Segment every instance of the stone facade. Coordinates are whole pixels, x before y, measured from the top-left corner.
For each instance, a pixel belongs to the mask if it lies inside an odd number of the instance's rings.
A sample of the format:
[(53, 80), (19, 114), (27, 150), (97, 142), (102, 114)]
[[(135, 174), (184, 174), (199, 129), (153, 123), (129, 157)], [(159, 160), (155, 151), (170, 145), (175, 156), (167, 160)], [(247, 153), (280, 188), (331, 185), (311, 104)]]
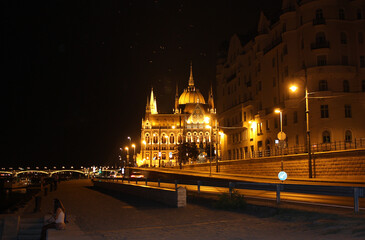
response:
[[(308, 0), (297, 1), (293, 0), (282, 0), (282, 13), (273, 23), (261, 13), (256, 36), (245, 36), (233, 35), (230, 41), (227, 56), (219, 60), (217, 66), (217, 111), (221, 128), (226, 135), (226, 140), (223, 144), (223, 160), (245, 159), (253, 157), (269, 155), (279, 147), (276, 142), (281, 123), (287, 137), (281, 146), (307, 148), (308, 144), (306, 139), (305, 88), (308, 92), (309, 124), (312, 147), (324, 143), (343, 142), (350, 143), (365, 136), (365, 30), (365, 0), (350, 1)], [(295, 92), (290, 92), (289, 87), (294, 83), (299, 89)], [(282, 113), (282, 121), (274, 111), (278, 107)]]

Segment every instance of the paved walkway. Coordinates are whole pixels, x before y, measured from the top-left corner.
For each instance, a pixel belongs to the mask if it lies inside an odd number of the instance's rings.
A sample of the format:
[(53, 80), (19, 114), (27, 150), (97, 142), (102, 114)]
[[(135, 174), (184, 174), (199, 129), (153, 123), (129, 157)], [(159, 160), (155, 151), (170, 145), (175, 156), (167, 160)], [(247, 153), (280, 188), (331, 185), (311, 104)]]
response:
[(365, 236), (365, 226), (352, 221), (335, 218), (329, 218), (321, 219), (309, 216), (294, 217), (289, 215), (268, 217), (264, 218), (246, 214), (213, 209), (198, 205), (190, 204), (185, 208), (172, 208), (156, 203), (118, 194), (111, 195), (94, 190), (90, 180), (75, 180), (67, 182), (62, 182), (59, 186), (57, 191), (50, 192), (47, 197), (42, 197), (42, 213), (52, 212), (52, 200), (57, 197), (63, 202), (69, 218), (83, 231), (84, 235), (96, 240), (103, 239), (209, 239), (312, 239), (360, 239)]

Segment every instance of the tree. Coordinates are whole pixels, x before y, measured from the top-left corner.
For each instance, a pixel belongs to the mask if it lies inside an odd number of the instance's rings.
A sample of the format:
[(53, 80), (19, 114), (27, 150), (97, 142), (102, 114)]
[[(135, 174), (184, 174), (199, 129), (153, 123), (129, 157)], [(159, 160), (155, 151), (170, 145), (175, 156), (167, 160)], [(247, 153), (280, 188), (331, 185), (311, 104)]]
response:
[[(210, 150), (211, 144), (206, 144), (205, 149), (206, 154), (207, 152), (207, 156), (208, 158), (211, 157), (210, 154)], [(215, 153), (215, 148), (213, 144), (212, 145), (212, 156), (213, 158), (216, 154)]]
[(181, 164), (186, 164), (189, 160), (190, 159), (196, 160), (199, 154), (199, 149), (198, 149), (196, 144), (194, 143), (190, 143), (187, 142), (180, 144), (177, 149), (178, 151), (178, 161), (181, 167)]

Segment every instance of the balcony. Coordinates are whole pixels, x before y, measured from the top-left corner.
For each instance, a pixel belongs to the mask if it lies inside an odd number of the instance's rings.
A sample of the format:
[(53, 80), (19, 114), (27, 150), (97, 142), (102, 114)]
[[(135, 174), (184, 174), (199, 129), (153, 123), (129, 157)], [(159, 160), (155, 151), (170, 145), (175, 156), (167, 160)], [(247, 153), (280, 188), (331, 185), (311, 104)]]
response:
[(326, 24), (326, 20), (323, 18), (315, 18), (317, 19), (313, 19), (313, 25), (321, 25)]
[(322, 41), (320, 42), (316, 42), (311, 44), (311, 49), (313, 50), (317, 49), (330, 48), (330, 44), (329, 41)]

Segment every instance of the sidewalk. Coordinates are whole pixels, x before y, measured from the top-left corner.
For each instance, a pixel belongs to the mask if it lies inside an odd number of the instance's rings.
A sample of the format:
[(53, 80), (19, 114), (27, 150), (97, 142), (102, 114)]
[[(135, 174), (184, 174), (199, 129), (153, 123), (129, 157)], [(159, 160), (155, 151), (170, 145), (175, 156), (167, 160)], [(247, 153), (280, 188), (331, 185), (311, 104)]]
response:
[[(306, 213), (302, 216), (282, 215), (269, 212), (265, 217), (249, 214), (215, 209), (201, 205), (188, 204), (186, 208), (173, 208), (142, 199), (109, 192), (101, 192), (93, 189), (90, 180), (75, 180), (61, 183), (57, 191), (49, 193), (47, 197), (42, 197), (42, 214), (52, 211), (53, 198), (58, 198), (62, 201), (66, 209), (68, 219), (74, 222), (82, 234), (70, 236), (66, 239), (80, 239), (80, 237), (98, 240), (105, 239), (193, 239), (301, 239), (360, 239), (356, 236), (365, 236), (365, 227), (345, 217), (339, 219), (329, 215), (318, 215), (311, 213)], [(33, 210), (34, 206), (29, 206), (29, 210)]]

